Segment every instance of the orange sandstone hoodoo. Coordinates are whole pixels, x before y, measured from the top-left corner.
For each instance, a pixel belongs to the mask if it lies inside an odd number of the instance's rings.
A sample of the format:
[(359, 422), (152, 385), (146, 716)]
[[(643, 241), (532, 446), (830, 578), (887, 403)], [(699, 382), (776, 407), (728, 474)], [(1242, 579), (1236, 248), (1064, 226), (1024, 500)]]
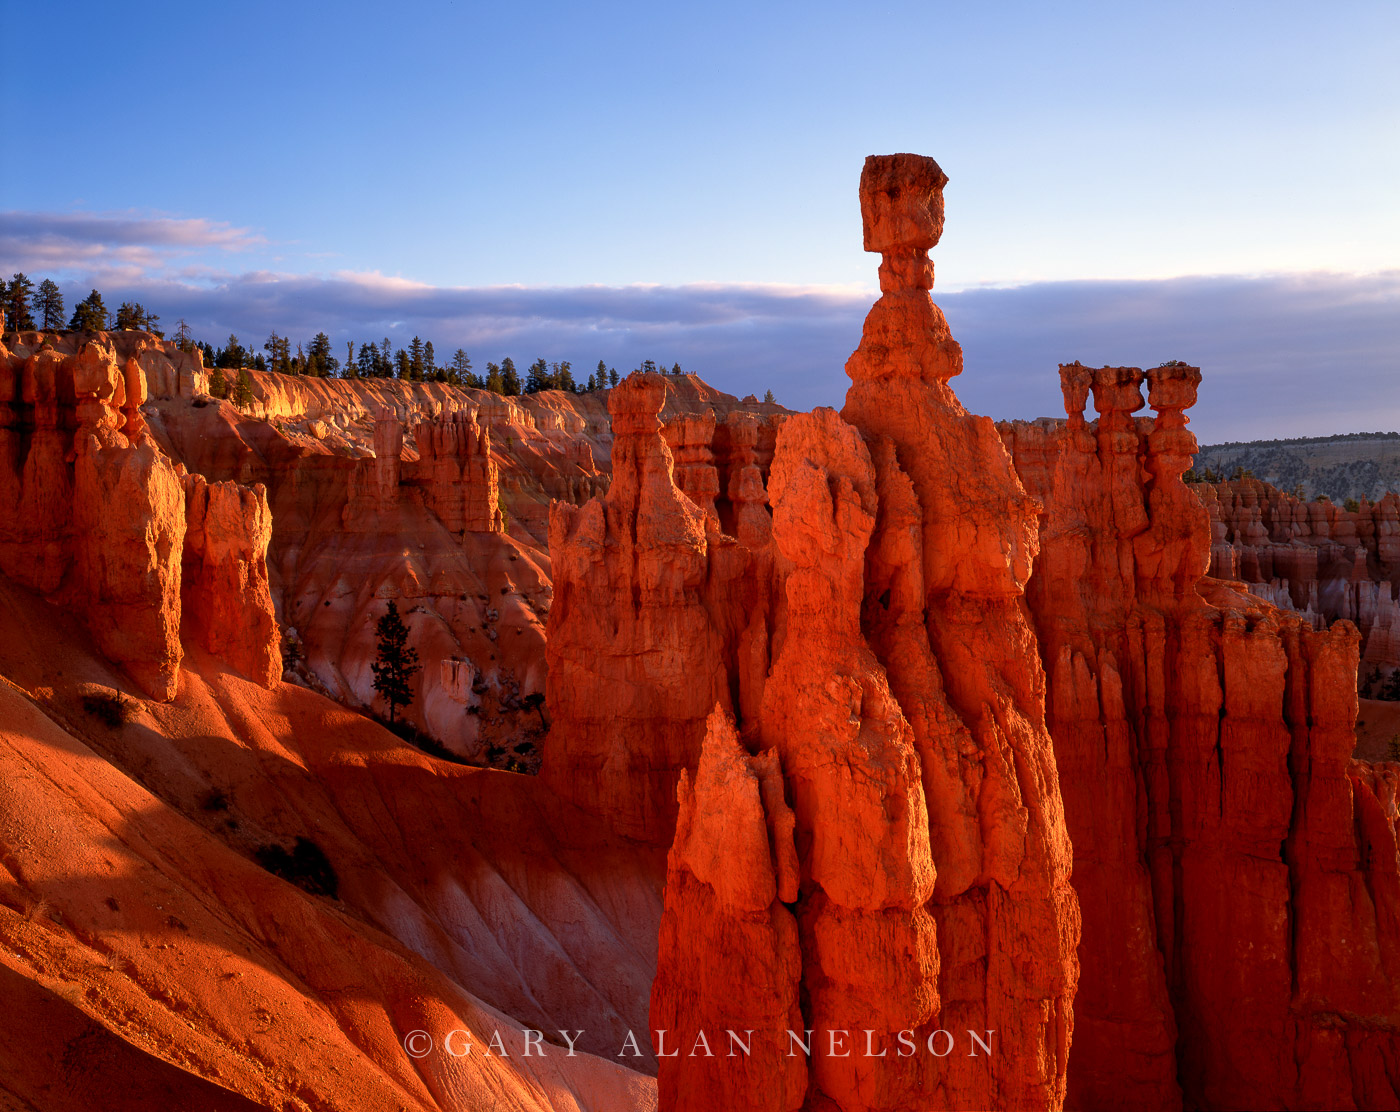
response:
[(226, 482), (209, 483), (172, 462), (148, 432), (142, 408), (148, 389), (141, 348), (120, 362), (113, 346), (101, 335), (64, 351), (47, 342), (0, 348), (0, 572), (80, 615), (107, 658), (120, 662), (148, 695), (165, 701), (175, 697), (182, 655), (182, 622), (191, 618), (205, 646), (266, 687), (281, 676), (281, 659), (265, 560), (271, 531), (265, 488)]
[[(1042, 499), (1041, 550), (1027, 593), (1051, 685), (1047, 708), (1075, 851), (1074, 880), (1085, 918), (1067, 1105), (1077, 1109), (1400, 1107), (1400, 876), (1396, 853), (1396, 766), (1353, 761), (1358, 635), (1349, 620), (1315, 631), (1312, 615), (1277, 609), (1232, 583), (1203, 576), (1213, 555), (1208, 509), (1180, 479), (1196, 449), (1183, 412), (1194, 403), (1200, 372), (1186, 365), (1088, 368), (1076, 363), (1060, 367), (1068, 420), (1002, 425), (1026, 487)], [(1156, 419), (1137, 418), (1145, 378)], [(1090, 390), (1099, 420), (1086, 424), (1083, 413)]]
[[(1045, 678), (1022, 594), (1037, 547), (1036, 513), (990, 420), (967, 415), (947, 384), (961, 369), (961, 352), (928, 294), (933, 270), (926, 253), (941, 234), (943, 173), (931, 159), (899, 155), (868, 160), (860, 185), (866, 248), (882, 253), (882, 292), (848, 367), (853, 383), (842, 415), (826, 409), (789, 418), (779, 430), (768, 490), (774, 518), (767, 560), (774, 588), (761, 643), (740, 654), (740, 663), (767, 662), (766, 676), (741, 672), (719, 688), (693, 780), (681, 773), (681, 811), (671, 855), (651, 1019), (684, 1052), (659, 1061), (663, 1109), (828, 1109), (1059, 1108), (1064, 1100), (1080, 914), (1070, 882), (1070, 849), (1044, 707)], [(753, 1050), (741, 1069), (718, 1048), (715, 1059), (689, 1053), (701, 1032), (711, 1041), (728, 1030), (752, 1031)], [(791, 1030), (810, 1046), (810, 1058), (789, 1057)], [(691, 675), (701, 681), (714, 674), (715, 657), (704, 657)], [(760, 687), (759, 700), (730, 697)]]
[[(990, 422), (965, 414), (947, 386), (962, 357), (928, 291), (944, 176), (928, 159), (899, 156), (869, 161), (861, 188), (867, 247), (883, 252), (882, 293), (848, 368), (854, 382), (844, 410), (791, 417), (780, 428), (770, 474), (771, 541), (757, 530), (737, 550), (691, 500), (653, 491), (646, 556), (664, 568), (662, 542), (705, 531), (705, 572), (693, 570), (692, 621), (718, 648), (695, 673), (718, 695), (706, 726), (694, 705), (661, 764), (681, 782), (651, 1016), (678, 1057), (659, 1059), (662, 1107), (787, 1109), (1397, 1107), (1400, 1011), (1400, 910), (1395, 766), (1353, 761), (1357, 632), (1343, 619), (1327, 631), (1299, 596), (1292, 613), (1204, 573), (1245, 556), (1300, 566), (1305, 552), (1214, 543), (1202, 497), (1181, 481), (1196, 447), (1185, 420), (1201, 377), (1194, 366), (1061, 368), (1068, 420), (1002, 425), (1003, 449)], [(592, 802), (616, 824), (651, 805), (651, 840), (671, 817), (624, 768), (657, 768), (642, 723), (611, 730), (600, 708), (591, 736), (626, 741), (624, 761), (597, 761)], [(1306, 543), (1321, 552), (1373, 544), (1383, 566), (1381, 511), (1372, 521), (1309, 513)], [(637, 672), (623, 704), (668, 723), (665, 652), (651, 680)], [(994, 1032), (994, 1054), (933, 1056), (945, 1032)], [(704, 502), (714, 489), (685, 429), (686, 484)], [(725, 1046), (703, 1053), (728, 1031), (750, 1032), (753, 1054), (737, 1069)], [(605, 630), (601, 593), (578, 590), (571, 602)], [(1300, 514), (1282, 505), (1271, 528), (1286, 541), (1301, 536)], [(655, 436), (646, 449), (657, 484), (671, 475), (669, 454)], [(568, 551), (607, 566), (588, 531), (574, 529)], [(585, 691), (575, 665), (556, 657), (559, 690)], [(642, 633), (617, 646), (624, 660), (665, 644)], [(646, 630), (646, 594), (631, 593), (636, 615), (620, 628)], [(1328, 617), (1368, 614), (1359, 596)], [(792, 1030), (812, 1054), (787, 1058)], [(1138, 418), (1145, 381), (1156, 419)], [(555, 558), (560, 583), (583, 584)], [(1091, 392), (1099, 420), (1082, 416)]]

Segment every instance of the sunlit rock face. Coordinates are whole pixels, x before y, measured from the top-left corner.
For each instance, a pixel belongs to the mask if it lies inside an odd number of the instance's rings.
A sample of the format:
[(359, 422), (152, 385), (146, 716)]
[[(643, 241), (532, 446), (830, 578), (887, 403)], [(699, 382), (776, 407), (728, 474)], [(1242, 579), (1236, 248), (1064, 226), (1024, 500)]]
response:
[[(1225, 534), (1257, 525), (1258, 493), (1251, 481), (1191, 489), (1180, 479), (1196, 449), (1184, 413), (1195, 401), (1201, 373), (1188, 365), (1089, 368), (1076, 363), (1060, 367), (1067, 420), (1005, 423), (1000, 428), (1028, 490), (1041, 501), (1041, 551), (1026, 592), (1050, 683), (1047, 707), (1074, 851), (1074, 882), (1083, 910), (1082, 964), (1067, 1106), (1084, 1109), (1391, 1106), (1397, 1099), (1390, 1071), (1400, 999), (1391, 970), (1400, 939), (1390, 908), (1396, 886), (1394, 768), (1353, 761), (1358, 633), (1346, 619), (1327, 628), (1311, 614), (1276, 608), (1236, 583), (1205, 577), (1231, 559), (1267, 551), (1263, 537), (1232, 547)], [(1155, 416), (1141, 418), (1144, 385)], [(1084, 420), (1090, 393), (1098, 420)]]
[[(699, 772), (681, 782), (681, 818), (672, 848), (659, 970), (652, 997), (653, 1026), (669, 1025), (681, 1046), (721, 1021), (785, 1052), (792, 1000), (818, 1038), (803, 1072), (777, 1053), (740, 1072), (696, 1061), (661, 1067), (660, 1095), (663, 1108), (881, 1109), (993, 1107), (1052, 1108), (1062, 1105), (1077, 975), (1078, 907), (1070, 882), (1070, 850), (1044, 708), (1045, 679), (1022, 594), (1038, 542), (1036, 513), (990, 420), (967, 415), (947, 384), (961, 369), (961, 352), (928, 294), (933, 275), (927, 252), (941, 233), (943, 173), (931, 159), (903, 155), (868, 159), (860, 192), (867, 249), (881, 252), (881, 297), (847, 366), (853, 382), (842, 414), (827, 409), (788, 418), (778, 430), (767, 488), (772, 521), (749, 534), (754, 550), (743, 577), (767, 603), (761, 626), (749, 618), (747, 648), (731, 665), (698, 754)], [(739, 960), (716, 943), (739, 938), (767, 959), (751, 974), (762, 990), (738, 997), (711, 970)], [(735, 839), (730, 872), (707, 869), (697, 848), (700, 814), (728, 815), (715, 838)], [(970, 1030), (996, 1044), (990, 1055), (969, 1044), (942, 1058), (947, 1036), (968, 1044)], [(703, 503), (715, 484), (687, 477)], [(705, 436), (678, 429), (674, 442), (688, 446)], [(733, 749), (729, 713), (745, 748)], [(726, 614), (719, 628), (742, 624)]]
[[(11, 349), (0, 345), (0, 570), (81, 618), (106, 657), (123, 667), (149, 696), (166, 701), (176, 695), (184, 635), (194, 636), (240, 671), (266, 685), (281, 675), (278, 639), (267, 581), (266, 555), (270, 531), (265, 492), (228, 483), (211, 488), (172, 462), (149, 432), (146, 421), (148, 344), (140, 340), (124, 354), (106, 334), (70, 334), (57, 345), (36, 332), (16, 335)], [(193, 602), (193, 613), (184, 613), (182, 595)], [(172, 369), (167, 377), (177, 385), (181, 373)]]
[(672, 454), (661, 434), (659, 415), (667, 393), (664, 376), (633, 374), (612, 391), (609, 401), (613, 432), (611, 485), (606, 495), (579, 508), (556, 502), (551, 512), (550, 549), (555, 591), (549, 624), (549, 704), (554, 716), (543, 773), (560, 792), (586, 809), (606, 817), (621, 834), (662, 845), (670, 842), (676, 815), (676, 788), (681, 770), (696, 767), (706, 722), (716, 703), (730, 707), (725, 620), (737, 607), (725, 591), (747, 566), (747, 553), (717, 531), (717, 523), (675, 485)]

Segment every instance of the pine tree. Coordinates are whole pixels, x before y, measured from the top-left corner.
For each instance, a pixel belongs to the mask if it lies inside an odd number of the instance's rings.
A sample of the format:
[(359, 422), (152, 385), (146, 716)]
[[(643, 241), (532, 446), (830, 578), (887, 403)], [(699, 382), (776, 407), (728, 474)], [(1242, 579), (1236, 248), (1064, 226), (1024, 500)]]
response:
[(180, 318), (177, 322), (177, 327), (175, 333), (174, 338), (180, 350), (188, 352), (191, 348), (191, 334), (187, 323), (184, 318)]
[(389, 721), (395, 722), (397, 707), (408, 705), (412, 700), (411, 679), (420, 669), (417, 652), (407, 644), (409, 631), (399, 614), (395, 601), (390, 599), (386, 613), (377, 621), (376, 632), (378, 639), (377, 656), (371, 667), (374, 677), (373, 688), (389, 704)]
[(435, 353), (433, 345), (431, 341), (424, 342), (423, 356), (424, 376), (429, 376), (435, 374), (438, 369), (435, 362)]
[(227, 346), (219, 354), (217, 358), (217, 366), (235, 369), (243, 367), (247, 353), (234, 333), (229, 335)]
[(611, 387), (616, 387), (619, 383), (620, 377), (615, 368), (609, 368), (608, 376)]
[(503, 393), (507, 396), (518, 396), (521, 391), (521, 382), (513, 361), (510, 357), (505, 357), (501, 363), (502, 386)]
[(608, 384), (608, 374), (605, 362), (600, 358), (596, 370), (596, 377), (598, 388), (606, 388)]
[(571, 393), (577, 393), (577, 386), (571, 372), (571, 365), (567, 360), (553, 365), (553, 375), (556, 388)]
[(769, 389), (765, 392), (764, 403), (774, 404), (776, 400), (771, 389)]
[(369, 377), (378, 374), (379, 354), (376, 345), (372, 341), (368, 345), (361, 343), (356, 363), (358, 372), (361, 377)]
[(328, 336), (323, 332), (318, 332), (308, 345), (306, 358), (307, 366), (306, 373), (320, 377), (329, 377), (334, 375), (339, 366), (338, 361), (332, 355), (331, 343)]
[(682, 374), (680, 364), (676, 361), (671, 369), (670, 373), (675, 376), (678, 376)]
[(412, 339), (409, 346), (409, 355), (410, 377), (414, 380), (421, 380), (424, 376), (424, 350), (423, 343), (419, 337), (415, 335)]
[(253, 400), (252, 385), (251, 379), (246, 369), (241, 369), (232, 392), (232, 400), (240, 409), (247, 408)]
[(453, 354), (451, 366), (454, 377), (452, 382), (465, 386), (471, 387), (477, 385), (478, 380), (472, 372), (472, 364), (464, 349), (459, 348)]
[(398, 378), (402, 380), (411, 380), (412, 372), (411, 357), (401, 348), (396, 351), (394, 358)]
[(122, 303), (117, 312), (113, 328), (118, 331), (126, 330), (147, 331), (154, 331), (154, 324), (158, 322), (159, 318), (147, 312), (139, 302), (128, 302)]
[(587, 383), (586, 390), (589, 392), (593, 392), (597, 387), (597, 377), (595, 373), (590, 373)]
[(8, 331), (16, 332), (33, 330), (35, 326), (30, 306), (30, 297), (33, 291), (33, 283), (25, 274), (17, 272), (10, 283), (4, 287), (6, 327)]
[(499, 394), (504, 394), (504, 383), (501, 368), (497, 364), (488, 362), (487, 367), (488, 374), (486, 379), (485, 388), (490, 391)]
[(64, 305), (62, 294), (56, 283), (46, 278), (39, 285), (34, 308), (41, 316), (41, 328), (48, 330), (61, 329), (63, 325)]
[(106, 331), (108, 320), (108, 312), (98, 291), (94, 288), (88, 297), (76, 305), (68, 326), (70, 331)]
[(279, 336), (274, 330), (265, 343), (263, 349), (269, 353), (272, 370), (284, 373), (291, 373), (291, 365), (290, 342), (289, 338)]
[(528, 369), (524, 389), (526, 394), (532, 394), (544, 390), (553, 388), (555, 384), (551, 377), (547, 363), (543, 358), (538, 358)]
[(209, 394), (216, 399), (226, 399), (229, 394), (229, 385), (223, 369), (216, 365), (210, 373), (209, 382)]

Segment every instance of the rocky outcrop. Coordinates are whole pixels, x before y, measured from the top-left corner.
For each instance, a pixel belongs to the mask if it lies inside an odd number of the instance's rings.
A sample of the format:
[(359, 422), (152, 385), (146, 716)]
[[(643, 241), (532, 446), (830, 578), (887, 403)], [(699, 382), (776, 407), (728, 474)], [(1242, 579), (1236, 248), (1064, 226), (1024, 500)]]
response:
[(347, 527), (357, 527), (352, 519), (367, 513), (392, 513), (402, 498), (415, 495), (458, 542), (468, 533), (506, 532), (505, 520), (499, 502), (499, 468), (493, 459), (490, 429), (481, 428), (473, 411), (459, 411), (420, 421), (408, 430), (415, 449), (405, 454), (405, 428), (394, 411), (383, 407), (376, 415), (373, 424), (373, 457), (358, 460), (350, 481), (349, 505), (345, 513)]
[(708, 413), (682, 415), (664, 424), (662, 431), (673, 458), (673, 475), (676, 485), (711, 521), (712, 526), (719, 525), (715, 501), (720, 492), (720, 484), (712, 447), (716, 428), (715, 415)]
[(473, 414), (459, 413), (419, 425), (414, 432), (420, 459), (406, 470), (405, 481), (422, 489), (425, 502), (449, 532), (458, 535), (468, 532), (504, 532), (504, 518), (498, 503), (498, 468), (492, 457), (490, 429), (482, 429)]
[(803, 1107), (807, 1086), (807, 1062), (800, 1055), (788, 1055), (783, 1033), (804, 1031), (799, 996), (801, 964), (797, 921), (787, 907), (798, 898), (798, 864), (793, 840), (794, 818), (786, 798), (776, 750), (752, 758), (740, 743), (731, 717), (718, 706), (709, 718), (694, 779), (683, 769), (678, 786), (679, 814), (668, 861), (665, 911), (661, 921), (657, 978), (651, 993), (651, 1027), (660, 1033), (659, 1086), (667, 1096), (667, 1107), (698, 1112), (734, 1107), (757, 1112), (790, 1112)]
[(87, 434), (74, 461), (72, 520), (75, 556), (73, 575), (59, 595), (66, 606), (81, 614), (105, 656), (122, 665), (151, 697), (166, 700), (176, 696), (181, 655), (181, 558), (186, 529), (183, 483), (176, 470), (151, 442), (103, 446), (96, 436)]
[(266, 557), (273, 526), (264, 485), (248, 488), (229, 481), (209, 482), (195, 473), (185, 478), (186, 532), (182, 563), (182, 586), (185, 617), (197, 630), (204, 647), (262, 686), (270, 686), (282, 676), (280, 634), (270, 593)]
[(0, 569), (82, 616), (103, 652), (124, 665), (153, 698), (173, 697), (180, 658), (180, 557), (185, 528), (181, 478), (157, 447), (146, 438), (137, 408), (142, 398), (142, 377), (128, 375), (99, 337), (65, 353), (46, 343), (0, 350), (0, 512)]
[[(1212, 553), (1211, 518), (1180, 478), (1196, 448), (1185, 418), (1201, 377), (1196, 369), (1176, 363), (1152, 369), (1061, 367), (1067, 421), (1007, 424), (1000, 428), (1030, 492), (1041, 499), (1041, 553), (1026, 591), (1050, 683), (1048, 713), (1074, 850), (1074, 881), (1083, 911), (1082, 967), (1067, 1103), (1076, 1108), (1390, 1107), (1398, 1099), (1384, 1061), (1394, 1060), (1397, 1013), (1387, 985), (1399, 938), (1384, 895), (1397, 884), (1388, 772), (1349, 762), (1354, 739), (1357, 632), (1347, 621), (1321, 632), (1307, 619), (1253, 597), (1236, 584), (1203, 577)], [(1137, 418), (1145, 381), (1156, 419)], [(1089, 424), (1082, 415), (1091, 390), (1099, 420)], [(1391, 816), (1370, 829), (1361, 818), (1367, 814)]]
[[(0, 347), (0, 570), (82, 617), (104, 655), (121, 664), (152, 698), (174, 698), (182, 654), (182, 593), (193, 599), (207, 648), (229, 652), (230, 663), (267, 685), (280, 675), (265, 570), (257, 574), (267, 546), (266, 503), (259, 524), (241, 510), (218, 523), (235, 531), (223, 539), (206, 528), (207, 498), (187, 504), (187, 478), (148, 433), (145, 407), (150, 346), (146, 339), (124, 340), (125, 351), (104, 334), (70, 336), (57, 346), (39, 334), (22, 334), (13, 350)], [(231, 485), (216, 497), (216, 512), (259, 496)], [(180, 362), (170, 375), (175, 386), (199, 369)]]
[(776, 433), (787, 414), (761, 414), (737, 408), (717, 419), (716, 412), (682, 413), (663, 424), (663, 434), (675, 458), (675, 482), (712, 520), (712, 524), (750, 549), (761, 549), (768, 540), (770, 516), (766, 507), (766, 484), (776, 445)]
[(750, 414), (732, 413), (717, 427), (716, 454), (722, 465), (724, 499), (718, 504), (721, 526), (748, 548), (761, 550), (768, 541), (772, 520), (766, 508), (766, 481), (776, 442), (776, 428), (782, 419), (760, 419)]
[(707, 526), (708, 516), (674, 485), (672, 455), (660, 433), (658, 416), (667, 391), (664, 376), (633, 374), (610, 392), (609, 407), (613, 422), (612, 479), (607, 495), (578, 507), (555, 502), (550, 514), (550, 551), (555, 585), (548, 629), (548, 701), (554, 720), (544, 761), (544, 775), (560, 794), (593, 813), (604, 815), (620, 833), (665, 845), (671, 841), (676, 813), (675, 792), (681, 770), (696, 767), (706, 721), (716, 704), (732, 710), (725, 660), (727, 584), (744, 570), (743, 555)]
[(377, 506), (382, 509), (390, 508), (398, 501), (402, 472), (403, 427), (396, 416), (391, 410), (383, 409), (375, 415), (374, 430), (374, 454), (372, 468), (373, 479), (372, 488)]

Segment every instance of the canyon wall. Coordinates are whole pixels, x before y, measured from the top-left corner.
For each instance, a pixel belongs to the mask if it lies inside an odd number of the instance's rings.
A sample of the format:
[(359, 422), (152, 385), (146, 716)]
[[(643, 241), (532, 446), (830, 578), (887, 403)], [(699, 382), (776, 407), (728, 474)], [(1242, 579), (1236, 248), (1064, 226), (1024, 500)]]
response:
[[(414, 700), (403, 712), (409, 724), (466, 758), (530, 767), (546, 723), (533, 704), (545, 687), (545, 625), (553, 599), (552, 574), (545, 543), (550, 502), (579, 505), (609, 489), (613, 435), (604, 391), (573, 395), (553, 390), (515, 398), (439, 383), (370, 378), (331, 380), (248, 371), (252, 399), (243, 409), (207, 396), (207, 375), (197, 358), (146, 334), (122, 332), (104, 338), (119, 360), (136, 360), (152, 397), (143, 410), (152, 437), (168, 457), (216, 490), (221, 482), (265, 487), (271, 522), (266, 579), (288, 655), (287, 677), (345, 703), (388, 712), (373, 687), (377, 622), (393, 599), (403, 615), (423, 667), (413, 680)], [(711, 477), (738, 484), (733, 498), (716, 498), (724, 513), (743, 516), (754, 487), (744, 468), (772, 450), (772, 424), (785, 410), (772, 404), (741, 403), (689, 375), (666, 375), (661, 411), (667, 422), (709, 422)], [(259, 529), (246, 505), (226, 523), (236, 530)], [(225, 562), (221, 574), (232, 586), (246, 570)], [(186, 559), (187, 575), (205, 562)]]
[[(1046, 707), (1074, 850), (1074, 882), (1083, 910), (1082, 964), (1067, 1105), (1081, 1109), (1394, 1107), (1400, 923), (1396, 918), (1395, 768), (1352, 762), (1358, 632), (1347, 620), (1320, 631), (1307, 616), (1276, 608), (1233, 583), (1204, 577), (1212, 555), (1210, 514), (1180, 479), (1196, 449), (1184, 413), (1195, 400), (1200, 371), (1178, 363), (1150, 369), (1061, 367), (1067, 422), (1004, 423), (1000, 429), (1028, 491), (1041, 500), (1040, 554), (1026, 592), (1050, 684)], [(1145, 380), (1156, 418), (1136, 417)], [(1083, 412), (1091, 391), (1098, 420), (1086, 423)]]

